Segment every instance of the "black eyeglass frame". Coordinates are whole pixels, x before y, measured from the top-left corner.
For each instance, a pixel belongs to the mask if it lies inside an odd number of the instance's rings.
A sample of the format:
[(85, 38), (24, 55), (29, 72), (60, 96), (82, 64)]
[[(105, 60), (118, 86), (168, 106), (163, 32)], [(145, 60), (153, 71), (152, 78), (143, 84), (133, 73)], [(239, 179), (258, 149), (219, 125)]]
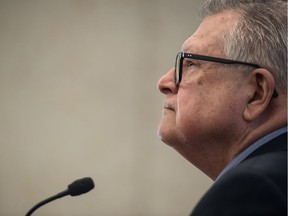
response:
[[(183, 60), (186, 58), (200, 60), (218, 63), (227, 64), (231, 65), (232, 64), (239, 64), (253, 67), (258, 68), (262, 68), (261, 66), (257, 64), (239, 61), (227, 59), (216, 57), (202, 55), (194, 54), (189, 53), (179, 52), (176, 57), (175, 66), (174, 77), (174, 81), (176, 86), (179, 86), (180, 82), (181, 82), (182, 76)], [(272, 97), (275, 98), (278, 96), (278, 93), (274, 87), (274, 91)]]

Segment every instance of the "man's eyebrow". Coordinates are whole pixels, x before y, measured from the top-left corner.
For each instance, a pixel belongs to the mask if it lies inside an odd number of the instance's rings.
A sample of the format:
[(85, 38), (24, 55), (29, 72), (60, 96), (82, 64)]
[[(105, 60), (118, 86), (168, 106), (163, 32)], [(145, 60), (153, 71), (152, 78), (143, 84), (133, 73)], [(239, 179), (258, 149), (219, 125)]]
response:
[(187, 53), (197, 53), (195, 50), (195, 46), (193, 50), (193, 46), (192, 45), (188, 45), (188, 46), (184, 44), (182, 47), (182, 52)]
[(182, 45), (181, 49), (183, 53), (184, 52), (188, 52), (189, 48), (192, 46), (188, 44), (190, 43), (187, 43), (187, 39)]
[(184, 52), (184, 53), (188, 52), (189, 48), (190, 47), (184, 46), (182, 48), (182, 52)]

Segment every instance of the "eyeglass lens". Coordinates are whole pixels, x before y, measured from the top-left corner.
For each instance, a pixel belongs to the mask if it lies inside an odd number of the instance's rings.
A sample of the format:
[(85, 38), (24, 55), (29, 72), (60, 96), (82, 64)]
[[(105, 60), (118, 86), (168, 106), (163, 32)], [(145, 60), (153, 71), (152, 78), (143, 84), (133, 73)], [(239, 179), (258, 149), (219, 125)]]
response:
[(181, 62), (182, 58), (181, 53), (178, 53), (176, 57), (175, 66), (174, 77), (174, 81), (177, 86), (180, 82), (181, 78), (181, 65), (182, 67), (181, 63), (182, 64)]

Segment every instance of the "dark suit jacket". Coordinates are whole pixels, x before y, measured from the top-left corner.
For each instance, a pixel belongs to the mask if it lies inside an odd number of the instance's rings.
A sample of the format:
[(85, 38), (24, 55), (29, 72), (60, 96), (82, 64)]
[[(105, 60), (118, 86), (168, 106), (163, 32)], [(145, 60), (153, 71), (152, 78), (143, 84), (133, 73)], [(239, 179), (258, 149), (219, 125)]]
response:
[(287, 216), (287, 135), (286, 133), (275, 138), (255, 151), (248, 157), (238, 165), (230, 170), (214, 183), (212, 187), (208, 191), (196, 206), (190, 216), (269, 216)]

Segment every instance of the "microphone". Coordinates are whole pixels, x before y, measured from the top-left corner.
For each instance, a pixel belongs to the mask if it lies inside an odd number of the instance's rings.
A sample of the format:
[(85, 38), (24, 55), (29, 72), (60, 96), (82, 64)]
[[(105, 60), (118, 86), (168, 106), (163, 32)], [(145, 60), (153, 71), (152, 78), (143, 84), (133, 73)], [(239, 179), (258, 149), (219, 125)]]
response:
[(59, 193), (55, 195), (40, 202), (30, 209), (25, 216), (30, 216), (35, 210), (44, 205), (52, 201), (63, 197), (69, 195), (73, 196), (77, 196), (88, 192), (94, 188), (94, 183), (91, 177), (85, 177), (85, 178), (79, 179), (75, 181), (68, 185), (68, 187), (66, 190)]

